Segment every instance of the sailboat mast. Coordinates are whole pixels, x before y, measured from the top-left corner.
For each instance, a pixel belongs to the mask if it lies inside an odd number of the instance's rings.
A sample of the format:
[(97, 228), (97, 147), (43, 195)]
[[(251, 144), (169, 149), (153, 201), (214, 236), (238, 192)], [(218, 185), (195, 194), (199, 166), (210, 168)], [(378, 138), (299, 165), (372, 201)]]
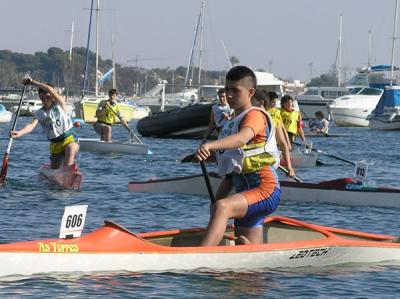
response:
[(221, 42), (226, 58), (227, 61), (230, 68), (232, 68), (232, 64), (228, 53), (224, 43), (222, 39)]
[(97, 98), (98, 94), (98, 88), (99, 90), (98, 81), (98, 58), (99, 40), (99, 16), (100, 4), (100, 0), (97, 0), (96, 19), (96, 55), (95, 74), (95, 95)]
[(194, 38), (192, 46), (190, 53), (188, 65), (185, 77), (185, 79), (183, 91), (182, 98), (184, 98), (187, 83), (189, 76), (190, 66), (191, 68), (193, 58), (194, 50), (197, 38), (197, 35), (200, 23), (202, 12), (200, 12), (197, 22), (197, 25), (196, 25)]
[(205, 0), (202, 0), (201, 5), (202, 15), (201, 19), (200, 36), (200, 40), (199, 59), (199, 64), (198, 81), (199, 86), (201, 84), (201, 80), (202, 62), (203, 42), (203, 36), (204, 20), (205, 4)]
[(74, 26), (74, 20), (72, 21), (71, 32), (70, 42), (69, 57), (69, 61), (71, 64), (72, 60), (72, 52), (73, 42)]
[(84, 72), (84, 76), (82, 84), (82, 97), (84, 97), (84, 94), (87, 87), (88, 77), (88, 72), (89, 56), (89, 52), (91, 29), (92, 20), (93, 10), (94, 0), (92, 0), (91, 3), (90, 13), (89, 24), (88, 34), (86, 52), (85, 63)]
[(372, 32), (370, 28), (369, 33), (368, 48), (368, 67), (372, 66), (371, 65), (371, 52), (372, 36)]
[(392, 46), (391, 65), (390, 82), (390, 86), (394, 85), (393, 84), (394, 66), (394, 62), (395, 44), (397, 31), (397, 27), (398, 9), (398, 0), (396, 0), (395, 16), (394, 23), (393, 39)]
[(341, 77), (342, 59), (342, 15), (340, 15), (340, 21), (339, 28), (340, 26), (339, 35), (339, 55), (338, 72), (338, 85), (340, 88), (341, 81)]
[(115, 89), (116, 89), (116, 76), (115, 59), (115, 46), (114, 39), (114, 35), (112, 32), (112, 65), (113, 69), (112, 80), (112, 88)]

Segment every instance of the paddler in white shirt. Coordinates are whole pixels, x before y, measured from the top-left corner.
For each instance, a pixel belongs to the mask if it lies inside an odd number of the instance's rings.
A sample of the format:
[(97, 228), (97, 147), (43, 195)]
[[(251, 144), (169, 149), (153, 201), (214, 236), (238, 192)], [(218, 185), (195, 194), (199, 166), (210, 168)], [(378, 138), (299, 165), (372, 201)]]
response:
[(75, 162), (75, 157), (79, 150), (79, 144), (76, 142), (74, 134), (73, 123), (71, 119), (66, 112), (66, 106), (64, 98), (50, 85), (35, 81), (32, 78), (28, 77), (23, 80), (23, 85), (32, 85), (38, 88), (38, 93), (43, 105), (42, 108), (35, 112), (33, 121), (20, 130), (13, 131), (10, 133), (13, 138), (18, 138), (33, 131), (36, 126), (40, 123), (50, 143), (50, 160), (52, 169), (57, 169), (66, 166), (72, 166)]

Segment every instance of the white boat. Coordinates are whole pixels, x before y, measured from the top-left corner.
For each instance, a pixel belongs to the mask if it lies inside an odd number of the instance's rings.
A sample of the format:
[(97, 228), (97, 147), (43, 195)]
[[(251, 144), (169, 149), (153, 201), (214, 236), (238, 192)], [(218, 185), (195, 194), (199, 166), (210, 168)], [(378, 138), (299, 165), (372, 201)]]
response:
[(349, 89), (341, 87), (308, 87), (303, 95), (298, 95), (294, 98), (297, 100), (301, 114), (303, 119), (315, 118), (315, 113), (320, 110), (328, 119), (329, 117), (328, 104), (331, 104), (333, 100), (337, 98), (349, 94)]
[[(290, 151), (291, 163), (293, 168), (302, 168), (315, 167), (317, 162), (318, 157), (318, 153), (309, 149), (299, 148), (295, 148), (291, 153)], [(284, 160), (282, 158), (281, 160), (281, 165), (286, 167), (287, 166)]]
[(57, 169), (51, 169), (49, 164), (44, 164), (39, 168), (38, 173), (40, 179), (48, 182), (51, 186), (62, 189), (72, 189), (79, 190), (83, 179), (83, 175), (79, 172), (78, 165), (74, 164), (70, 166), (65, 166), (61, 168)]
[(20, 110), (20, 115), (23, 116), (31, 116), (37, 111), (42, 108), (43, 105), (41, 100), (40, 99), (36, 99), (30, 98), (32, 99), (27, 99), (24, 101), (22, 103)]
[(145, 155), (150, 153), (148, 146), (142, 143), (136, 142), (132, 142), (131, 140), (123, 141), (118, 141), (106, 142), (99, 139), (93, 138), (80, 138), (78, 139), (80, 146), (80, 151), (92, 152), (105, 153), (121, 153), (132, 154)]
[(5, 106), (2, 104), (0, 104), (0, 123), (7, 123), (11, 121), (12, 117), (12, 112), (6, 110)]
[(383, 89), (366, 87), (357, 87), (352, 90), (350, 94), (336, 99), (330, 104), (328, 105), (330, 114), (336, 126), (361, 126), (363, 127), (368, 126), (369, 120), (368, 122), (367, 117), (372, 111), (376, 106), (383, 93)]
[(104, 226), (86, 235), (77, 238), (33, 240), (0, 245), (0, 277), (15, 275), (24, 276), (42, 273), (101, 272), (129, 271), (134, 272), (158, 272), (209, 269), (223, 271), (239, 271), (276, 268), (319, 267), (350, 263), (375, 263), (384, 262), (391, 265), (398, 265), (400, 258), (400, 244), (394, 236), (373, 234), (316, 225), (285, 217), (275, 216), (265, 220), (263, 230), (263, 244), (235, 245), (232, 226), (227, 226), (223, 239), (218, 246), (200, 247), (200, 242), (204, 234), (205, 228), (182, 229), (136, 234), (113, 222), (105, 221)]
[[(356, 182), (351, 178), (344, 178), (335, 180), (325, 181), (318, 183), (303, 183), (284, 181), (280, 181), (281, 191), (281, 200), (286, 201), (288, 200), (302, 202), (317, 202), (330, 203), (348, 206), (373, 206), (389, 208), (400, 208), (400, 189), (380, 187), (365, 186)], [(166, 179), (153, 179), (146, 181), (130, 181), (127, 188), (130, 192), (153, 193), (166, 193), (187, 194), (209, 196), (203, 175), (188, 176)], [(215, 173), (209, 173), (210, 182), (214, 191), (216, 191), (222, 179)]]
[(400, 130), (400, 86), (387, 86), (384, 93), (376, 107), (373, 111), (368, 117), (369, 123), (369, 128), (377, 130)]

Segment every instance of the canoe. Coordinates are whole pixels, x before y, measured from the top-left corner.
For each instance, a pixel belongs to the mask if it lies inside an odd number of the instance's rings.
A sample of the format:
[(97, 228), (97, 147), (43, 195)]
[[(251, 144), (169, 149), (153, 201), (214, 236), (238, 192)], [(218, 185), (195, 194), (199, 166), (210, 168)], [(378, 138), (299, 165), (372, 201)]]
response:
[(105, 142), (98, 139), (83, 138), (79, 138), (80, 151), (92, 152), (105, 153), (121, 153), (132, 154), (145, 155), (150, 153), (147, 145), (137, 142), (131, 142), (130, 140), (124, 141), (119, 141)]
[[(304, 149), (297, 148), (290, 152), (291, 162), (293, 168), (302, 168), (315, 167), (318, 158), (318, 154), (317, 152), (307, 151), (302, 150)], [(284, 160), (282, 158), (280, 164), (285, 167), (287, 166)]]
[(79, 190), (83, 179), (83, 175), (79, 172), (78, 165), (74, 164), (70, 166), (65, 166), (61, 168), (57, 169), (51, 169), (49, 164), (44, 164), (39, 168), (38, 173), (40, 179), (48, 182), (52, 186), (62, 189), (72, 189)]
[[(381, 187), (364, 186), (355, 182), (352, 178), (343, 178), (315, 183), (303, 183), (284, 181), (280, 181), (281, 189), (281, 201), (291, 200), (301, 202), (320, 202), (351, 206), (372, 206), (390, 208), (400, 208), (400, 189)], [(187, 176), (169, 179), (155, 179), (147, 181), (131, 181), (128, 185), (128, 190), (132, 192), (157, 193), (172, 193), (208, 196), (208, 192), (202, 175)], [(210, 173), (209, 175), (213, 190), (217, 190), (221, 179), (216, 173)]]
[(307, 137), (313, 137), (311, 138), (318, 137), (348, 137), (349, 135), (349, 134), (331, 133), (322, 133), (310, 132), (306, 132), (303, 134)]
[(385, 262), (391, 264), (398, 264), (400, 260), (400, 244), (394, 236), (372, 234), (311, 224), (294, 219), (276, 216), (266, 219), (264, 226), (264, 244), (234, 245), (233, 228), (228, 226), (223, 239), (218, 246), (200, 247), (199, 245), (205, 229), (199, 228), (155, 232), (136, 234), (121, 226), (112, 222), (106, 221), (104, 226), (82, 237), (71, 239), (51, 239), (12, 243), (0, 245), (0, 277), (15, 275), (29, 275), (41, 273), (50, 273), (122, 271), (142, 272), (147, 271), (157, 272), (208, 269), (228, 271), (238, 271), (260, 269), (304, 267), (309, 266), (318, 267), (349, 263), (374, 263)]

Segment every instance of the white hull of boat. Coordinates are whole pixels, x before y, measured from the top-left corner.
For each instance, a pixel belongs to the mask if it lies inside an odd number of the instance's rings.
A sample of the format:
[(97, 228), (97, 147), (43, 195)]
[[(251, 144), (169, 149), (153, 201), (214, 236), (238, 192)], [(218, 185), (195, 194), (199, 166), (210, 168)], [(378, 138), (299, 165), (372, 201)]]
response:
[(121, 153), (132, 154), (145, 155), (149, 153), (149, 150), (147, 145), (137, 142), (133, 143), (129, 141), (123, 141), (125, 142), (120, 141), (104, 142), (99, 139), (79, 138), (80, 151), (92, 152), (105, 153)]
[[(351, 206), (373, 206), (389, 208), (400, 208), (400, 191), (394, 192), (364, 191), (353, 189), (343, 190), (318, 187), (317, 183), (310, 187), (305, 184), (281, 181), (281, 201), (314, 202), (319, 202), (328, 203)], [(130, 182), (127, 189), (132, 192), (155, 193), (167, 193), (186, 194), (208, 196), (208, 192), (202, 175), (191, 176), (172, 179), (156, 179), (144, 182)], [(216, 174), (210, 174), (210, 180), (213, 190), (217, 190), (221, 180)]]
[(378, 130), (400, 130), (400, 115), (397, 115), (389, 121), (389, 116), (382, 115), (384, 116), (375, 116), (370, 118), (369, 122), (369, 126), (371, 129)]
[[(336, 247), (321, 246), (317, 247), (308, 247), (296, 249), (261, 251), (247, 251), (243, 249), (237, 252), (212, 252), (206, 253), (202, 252), (186, 253), (159, 253), (155, 252), (147, 254), (141, 253), (65, 253), (61, 254), (49, 253), (8, 253), (4, 252), (0, 254), (0, 277), (12, 275), (31, 275), (36, 273), (69, 272), (88, 272), (121, 271), (139, 272), (152, 271), (163, 272), (177, 270), (211, 269), (220, 270), (247, 270), (277, 268), (287, 268), (311, 266), (318, 267), (349, 263), (377, 263), (392, 260), (400, 261), (400, 250), (396, 248), (384, 248), (356, 246)], [(303, 254), (306, 257), (300, 258)]]
[(355, 126), (364, 127), (368, 126), (369, 122), (366, 117), (371, 113), (373, 109), (359, 108), (348, 108), (334, 107), (330, 106), (330, 113), (334, 122), (336, 126)]
[(11, 121), (12, 117), (12, 113), (8, 111), (5, 111), (0, 113), (0, 123), (9, 123)]

